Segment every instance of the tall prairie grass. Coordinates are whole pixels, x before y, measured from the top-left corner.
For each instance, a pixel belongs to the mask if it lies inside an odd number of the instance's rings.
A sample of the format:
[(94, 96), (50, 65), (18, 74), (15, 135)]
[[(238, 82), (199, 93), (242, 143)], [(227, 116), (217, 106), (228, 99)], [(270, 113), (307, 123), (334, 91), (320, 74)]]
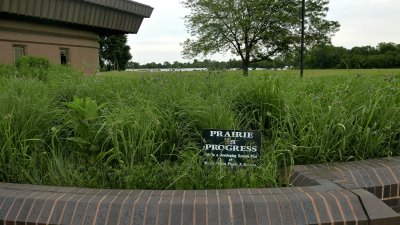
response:
[[(324, 75), (324, 71), (312, 71), (313, 75), (300, 80), (288, 71), (268, 72), (255, 72), (249, 77), (242, 77), (233, 72), (161, 73), (147, 73), (130, 75), (110, 74), (86, 78), (64, 67), (53, 67), (46, 81), (30, 78), (18, 78), (18, 71), (8, 67), (0, 67), (0, 74), (11, 74), (0, 77), (0, 181), (53, 185), (105, 188), (170, 189), (203, 189), (249, 187), (270, 187), (289, 185), (287, 177), (281, 175), (281, 170), (297, 164), (304, 164), (356, 160), (379, 157), (400, 155), (400, 77), (396, 71), (385, 71), (370, 75), (371, 71), (338, 71), (344, 75)], [(202, 165), (201, 132), (203, 128), (245, 129), (260, 130), (263, 134), (263, 145), (259, 166), (255, 168), (231, 169), (223, 167), (206, 167)]]

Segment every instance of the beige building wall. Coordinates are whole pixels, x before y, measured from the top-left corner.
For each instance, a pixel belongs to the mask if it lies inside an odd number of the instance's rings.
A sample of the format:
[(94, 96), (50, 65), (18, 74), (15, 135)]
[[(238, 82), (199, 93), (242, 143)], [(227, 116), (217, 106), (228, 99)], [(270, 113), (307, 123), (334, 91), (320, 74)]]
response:
[(61, 64), (60, 48), (68, 51), (68, 63), (75, 69), (82, 71), (86, 74), (94, 74), (99, 69), (99, 58), (98, 47), (99, 49), (98, 36), (96, 33), (51, 25), (17, 21), (5, 19), (0, 19), (0, 64), (14, 64), (14, 54), (13, 50), (14, 46), (23, 46), (25, 50), (25, 55), (38, 56), (46, 57), (54, 64)]

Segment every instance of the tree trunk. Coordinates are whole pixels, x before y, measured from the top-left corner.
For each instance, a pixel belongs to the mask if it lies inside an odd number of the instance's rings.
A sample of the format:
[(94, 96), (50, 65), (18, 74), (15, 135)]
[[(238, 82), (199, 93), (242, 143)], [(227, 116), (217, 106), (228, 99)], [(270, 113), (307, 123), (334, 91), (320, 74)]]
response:
[(248, 76), (249, 66), (250, 62), (247, 60), (243, 60), (242, 64), (243, 76), (247, 77)]

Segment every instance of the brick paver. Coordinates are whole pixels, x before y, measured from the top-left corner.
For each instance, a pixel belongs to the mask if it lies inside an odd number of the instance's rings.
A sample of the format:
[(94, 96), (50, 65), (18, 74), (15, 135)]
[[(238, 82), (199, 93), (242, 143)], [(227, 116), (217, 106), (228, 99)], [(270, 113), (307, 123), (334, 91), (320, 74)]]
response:
[(292, 178), (293, 187), (262, 189), (196, 190), (198, 191), (176, 190), (161, 191), (157, 190), (111, 190), (52, 187), (17, 184), (0, 183), (0, 224), (57, 224), (74, 225), (82, 224), (105, 225), (141, 225), (145, 224), (154, 225), (273, 225), (340, 224), (373, 224), (390, 225), (400, 224), (400, 218), (398, 213), (400, 209), (399, 183), (400, 175), (400, 158), (392, 158), (343, 163), (338, 163), (301, 166), (295, 166)]

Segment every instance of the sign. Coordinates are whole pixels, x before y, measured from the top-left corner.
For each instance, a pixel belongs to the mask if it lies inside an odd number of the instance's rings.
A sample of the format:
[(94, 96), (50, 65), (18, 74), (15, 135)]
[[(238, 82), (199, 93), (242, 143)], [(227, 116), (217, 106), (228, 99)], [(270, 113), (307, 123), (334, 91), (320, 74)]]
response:
[(260, 156), (261, 144), (261, 132), (257, 131), (232, 130), (210, 129), (203, 129), (202, 135), (203, 139), (203, 148), (206, 159), (204, 163), (206, 165), (219, 165), (233, 167), (250, 167), (257, 166), (258, 160)]

